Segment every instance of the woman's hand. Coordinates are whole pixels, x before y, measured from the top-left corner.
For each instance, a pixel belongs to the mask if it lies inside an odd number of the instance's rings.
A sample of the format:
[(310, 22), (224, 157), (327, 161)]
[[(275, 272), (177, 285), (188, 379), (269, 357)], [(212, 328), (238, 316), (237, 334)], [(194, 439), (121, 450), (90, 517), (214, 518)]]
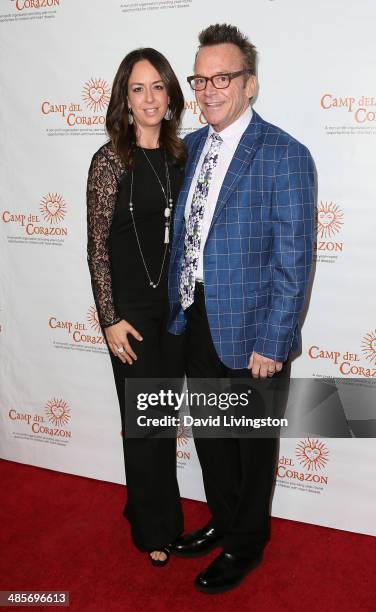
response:
[(137, 341), (142, 341), (143, 339), (137, 330), (130, 325), (126, 320), (121, 320), (121, 321), (111, 326), (104, 329), (104, 330), (111, 352), (123, 362), (132, 365), (134, 360), (137, 360), (137, 357), (130, 345), (128, 339), (128, 334), (131, 334)]

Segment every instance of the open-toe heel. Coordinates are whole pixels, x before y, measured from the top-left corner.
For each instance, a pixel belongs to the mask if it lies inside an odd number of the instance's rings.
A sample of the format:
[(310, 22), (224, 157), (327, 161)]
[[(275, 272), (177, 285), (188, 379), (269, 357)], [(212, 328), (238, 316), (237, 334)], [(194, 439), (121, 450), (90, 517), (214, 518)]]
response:
[[(171, 553), (169, 546), (164, 546), (164, 547), (156, 549), (155, 550), (148, 553), (150, 558), (151, 564), (156, 567), (161, 567), (165, 566), (168, 562), (170, 557), (170, 553)], [(166, 556), (166, 558), (162, 560), (160, 559), (153, 559), (151, 556), (151, 552), (163, 552)]]

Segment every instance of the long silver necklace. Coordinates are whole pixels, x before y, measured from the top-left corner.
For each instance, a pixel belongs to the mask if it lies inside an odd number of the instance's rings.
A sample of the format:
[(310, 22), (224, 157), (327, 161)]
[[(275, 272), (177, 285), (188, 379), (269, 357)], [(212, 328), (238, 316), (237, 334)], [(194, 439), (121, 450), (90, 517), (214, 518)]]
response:
[(165, 226), (164, 244), (165, 246), (160, 272), (156, 281), (152, 280), (142, 249), (134, 217), (133, 186), (134, 174), (132, 169), (131, 176), (130, 197), (129, 204), (129, 208), (137, 242), (142, 261), (148, 278), (150, 287), (155, 289), (159, 286), (161, 279), (166, 258), (169, 242), (171, 218), (171, 213), (173, 202), (171, 195), (171, 186), (166, 154), (165, 157), (166, 191), (164, 188), (158, 174), (143, 148), (141, 149), (156, 177), (161, 188), (164, 198), (166, 202), (166, 206), (164, 210)]

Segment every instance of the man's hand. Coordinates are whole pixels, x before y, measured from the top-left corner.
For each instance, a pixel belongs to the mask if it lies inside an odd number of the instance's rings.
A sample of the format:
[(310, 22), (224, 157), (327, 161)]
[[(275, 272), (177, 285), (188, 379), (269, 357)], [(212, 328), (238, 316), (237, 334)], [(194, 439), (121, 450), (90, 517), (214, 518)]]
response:
[(283, 366), (283, 362), (278, 362), (271, 359), (263, 356), (255, 352), (253, 352), (249, 360), (248, 369), (250, 369), (252, 377), (257, 378), (261, 378), (272, 377), (276, 372), (280, 372)]

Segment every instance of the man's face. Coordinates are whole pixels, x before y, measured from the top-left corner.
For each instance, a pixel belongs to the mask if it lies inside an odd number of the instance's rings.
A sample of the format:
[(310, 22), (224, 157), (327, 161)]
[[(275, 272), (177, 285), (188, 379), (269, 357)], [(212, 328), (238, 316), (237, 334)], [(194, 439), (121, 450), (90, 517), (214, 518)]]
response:
[[(216, 89), (209, 80), (205, 90), (195, 92), (197, 102), (208, 123), (212, 125), (215, 131), (219, 132), (236, 121), (249, 105), (249, 98), (254, 95), (256, 87), (256, 76), (245, 74), (232, 79), (228, 88), (222, 89)], [(244, 66), (240, 49), (232, 43), (226, 43), (205, 47), (199, 50), (195, 65), (195, 75), (210, 77), (217, 74), (234, 72), (242, 70)]]

